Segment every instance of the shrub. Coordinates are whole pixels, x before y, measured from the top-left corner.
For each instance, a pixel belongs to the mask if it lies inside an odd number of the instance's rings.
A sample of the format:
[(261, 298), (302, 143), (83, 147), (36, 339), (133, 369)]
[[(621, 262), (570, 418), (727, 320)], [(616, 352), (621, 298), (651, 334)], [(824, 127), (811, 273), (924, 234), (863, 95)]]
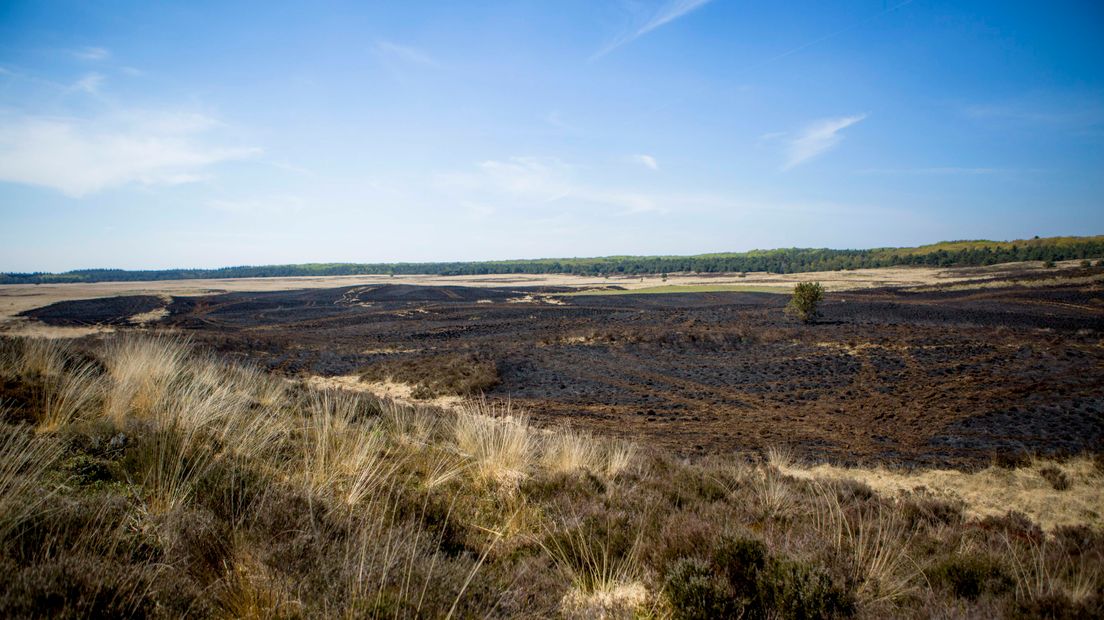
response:
[(797, 318), (803, 322), (810, 323), (818, 317), (818, 305), (823, 300), (824, 288), (817, 282), (803, 282), (796, 285), (792, 296), (785, 309), (786, 313)]
[(1049, 465), (1039, 469), (1039, 473), (1055, 490), (1062, 491), (1068, 490), (1071, 485), (1069, 478), (1064, 471), (1053, 465)]
[(695, 558), (684, 558), (679, 560), (668, 574), (664, 586), (664, 590), (673, 609), (673, 616), (680, 619), (691, 620), (733, 617), (735, 610), (731, 609), (731, 597), (725, 588), (725, 584), (715, 577), (713, 570), (709, 563)]
[(960, 524), (965, 520), (964, 511), (964, 503), (959, 500), (948, 500), (940, 498), (919, 496), (900, 503), (900, 513), (909, 530), (914, 530), (921, 525), (934, 526), (947, 526)]
[(757, 540), (731, 537), (723, 537), (717, 546), (710, 562), (694, 558), (684, 558), (676, 562), (664, 581), (664, 589), (676, 617), (689, 619), (733, 617), (748, 618), (826, 618), (850, 615), (854, 610), (850, 595), (835, 585), (826, 573), (791, 560), (771, 557), (763, 543)]
[(990, 557), (978, 555), (957, 555), (946, 558), (927, 571), (927, 576), (933, 585), (945, 587), (957, 597), (975, 600), (983, 593), (1000, 593), (1008, 590), (1015, 584), (999, 563)]

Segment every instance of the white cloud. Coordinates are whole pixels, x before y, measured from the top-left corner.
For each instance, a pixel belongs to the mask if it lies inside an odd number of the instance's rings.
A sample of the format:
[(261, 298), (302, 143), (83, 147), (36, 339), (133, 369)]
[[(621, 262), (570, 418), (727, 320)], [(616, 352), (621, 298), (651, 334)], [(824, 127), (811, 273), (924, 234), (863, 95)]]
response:
[(649, 10), (645, 9), (638, 9), (634, 11), (637, 24), (627, 32), (609, 43), (593, 55), (590, 60), (595, 60), (628, 43), (666, 24), (676, 20), (707, 4), (713, 0), (667, 0)]
[(124, 114), (86, 118), (31, 116), (0, 116), (0, 181), (49, 187), (76, 198), (110, 188), (132, 184), (171, 185), (196, 181), (204, 178), (207, 168), (220, 162), (251, 157), (260, 153), (259, 149), (215, 146), (209, 143), (204, 134), (217, 125), (214, 120), (201, 114), (128, 112)]
[(569, 195), (572, 191), (571, 167), (557, 158), (525, 156), (527, 157), (513, 157), (505, 161), (488, 160), (477, 164), (480, 172), (476, 175), (468, 177), (472, 188), (516, 196), (532, 202), (551, 202)]
[(103, 75), (94, 72), (85, 75), (71, 86), (71, 90), (76, 91), (82, 91), (91, 94), (97, 94), (105, 79)]
[(102, 47), (84, 47), (73, 52), (73, 55), (80, 60), (91, 61), (100, 61), (108, 59), (111, 55), (110, 51)]
[(644, 166), (654, 171), (659, 171), (659, 166), (657, 161), (653, 156), (645, 154), (634, 154), (629, 158), (634, 162)]
[(382, 57), (396, 59), (407, 63), (428, 66), (437, 66), (437, 61), (427, 53), (417, 48), (409, 46), (397, 44), (386, 40), (377, 40), (375, 43), (375, 51)]
[(822, 119), (808, 126), (800, 135), (789, 141), (787, 148), (787, 161), (783, 167), (784, 170), (789, 170), (835, 147), (842, 139), (841, 131), (867, 118), (866, 114), (850, 116)]

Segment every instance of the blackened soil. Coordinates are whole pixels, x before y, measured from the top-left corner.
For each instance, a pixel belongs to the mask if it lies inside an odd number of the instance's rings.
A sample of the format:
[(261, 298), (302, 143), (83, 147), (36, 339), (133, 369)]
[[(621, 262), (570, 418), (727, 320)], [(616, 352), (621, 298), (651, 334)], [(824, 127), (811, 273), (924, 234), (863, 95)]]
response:
[(164, 306), (165, 302), (158, 296), (137, 295), (131, 296), (89, 299), (60, 302), (28, 311), (22, 315), (54, 325), (75, 326), (104, 325), (126, 325), (134, 315), (151, 311)]
[[(228, 356), (246, 358), (285, 373), (348, 374), (383, 361), (429, 359), (441, 353), (463, 353), (496, 360), (500, 381), (488, 396), (507, 397), (529, 409), (538, 423), (564, 423), (662, 445), (686, 454), (712, 453), (786, 445), (807, 457), (845, 463), (874, 462), (961, 466), (979, 465), (1010, 452), (1066, 453), (1102, 450), (1104, 438), (1104, 294), (1098, 284), (1045, 288), (995, 288), (956, 292), (920, 293), (880, 290), (828, 295), (818, 324), (799, 325), (782, 314), (786, 296), (746, 293), (544, 297), (549, 290), (382, 286), (175, 298), (162, 325), (177, 327)], [(38, 319), (63, 324), (116, 321), (142, 310), (145, 298), (116, 298), (91, 305), (58, 304), (32, 313)]]

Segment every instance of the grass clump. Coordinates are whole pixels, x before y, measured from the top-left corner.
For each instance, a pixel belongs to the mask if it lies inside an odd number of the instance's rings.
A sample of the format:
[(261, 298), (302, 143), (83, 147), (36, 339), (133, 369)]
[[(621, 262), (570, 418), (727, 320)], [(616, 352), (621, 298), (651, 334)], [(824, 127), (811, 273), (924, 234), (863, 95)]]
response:
[(536, 453), (536, 442), (526, 416), (515, 416), (510, 404), (500, 405), (481, 399), (469, 402), (461, 413), (456, 416), (454, 423), (454, 438), (457, 449), (470, 460), (477, 480), (496, 483), (505, 486), (515, 485), (527, 475)]

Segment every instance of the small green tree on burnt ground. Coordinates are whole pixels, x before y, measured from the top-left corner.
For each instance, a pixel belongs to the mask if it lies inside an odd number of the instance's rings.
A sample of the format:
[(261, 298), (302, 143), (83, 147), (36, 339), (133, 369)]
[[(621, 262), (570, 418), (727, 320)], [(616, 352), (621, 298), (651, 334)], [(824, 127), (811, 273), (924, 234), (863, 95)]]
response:
[(806, 323), (812, 323), (818, 315), (818, 306), (823, 298), (824, 289), (819, 282), (803, 282), (796, 285), (792, 296), (785, 309), (786, 314), (793, 316)]

